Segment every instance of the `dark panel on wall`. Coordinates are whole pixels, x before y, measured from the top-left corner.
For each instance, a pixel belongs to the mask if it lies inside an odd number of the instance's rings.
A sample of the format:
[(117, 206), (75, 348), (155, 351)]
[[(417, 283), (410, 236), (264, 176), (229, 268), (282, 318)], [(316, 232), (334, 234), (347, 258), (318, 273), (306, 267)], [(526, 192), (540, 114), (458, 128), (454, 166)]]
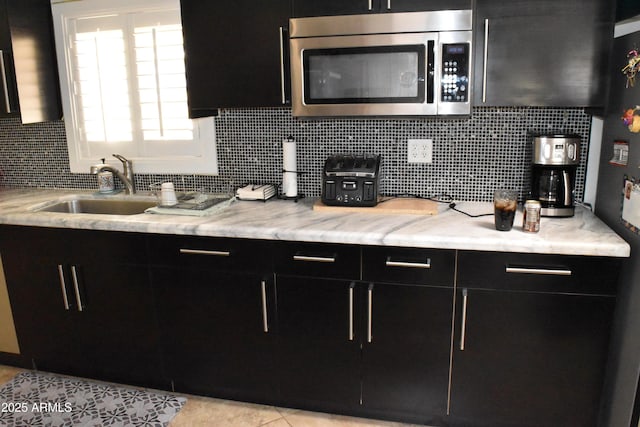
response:
[[(611, 57), (610, 70), (610, 96), (604, 125), (596, 205), (596, 214), (630, 244), (632, 257), (624, 260), (620, 281), (609, 374), (604, 395), (612, 397), (605, 405), (603, 427), (630, 426), (640, 365), (640, 336), (636, 333), (640, 325), (640, 287), (634, 285), (640, 281), (640, 236), (625, 228), (621, 221), (622, 193), (624, 175), (640, 177), (640, 134), (630, 132), (621, 119), (623, 112), (640, 104), (640, 81), (634, 86), (627, 87), (627, 78), (620, 70), (627, 64), (627, 52), (640, 46), (640, 32), (616, 39)], [(627, 167), (615, 166), (608, 163), (613, 153), (613, 143), (616, 139), (629, 141), (629, 160)]]

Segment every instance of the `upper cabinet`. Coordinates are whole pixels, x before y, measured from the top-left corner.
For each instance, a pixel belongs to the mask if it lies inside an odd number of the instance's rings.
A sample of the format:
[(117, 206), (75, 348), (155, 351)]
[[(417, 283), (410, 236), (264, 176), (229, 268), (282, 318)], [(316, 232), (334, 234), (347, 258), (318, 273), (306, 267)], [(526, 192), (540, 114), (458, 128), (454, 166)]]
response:
[(0, 117), (21, 117), (22, 123), (29, 123), (60, 119), (62, 114), (59, 85), (54, 45), (50, 4), (50, 0), (22, 0), (18, 1), (0, 0)]
[(477, 0), (475, 14), (475, 30), (474, 105), (479, 106), (539, 106), (562, 107), (568, 106), (595, 107), (604, 107), (606, 89), (608, 53), (613, 34), (614, 3), (607, 0), (511, 0)]
[(616, 18), (616, 22), (622, 21), (640, 15), (640, 3), (636, 0), (617, 0)]
[(198, 0), (181, 0), (181, 9), (186, 59), (186, 74), (190, 117), (194, 118), (215, 115), (218, 108), (272, 107), (286, 105), (288, 100), (287, 45), (288, 41), (287, 28), (290, 11), (290, 0), (274, 0), (267, 2), (258, 2), (250, 0), (240, 0), (232, 2), (209, 2)]
[(471, 9), (471, 0), (363, 0), (293, 0), (293, 17), (329, 16), (336, 15), (364, 14), (369, 13), (406, 12), (457, 9)]

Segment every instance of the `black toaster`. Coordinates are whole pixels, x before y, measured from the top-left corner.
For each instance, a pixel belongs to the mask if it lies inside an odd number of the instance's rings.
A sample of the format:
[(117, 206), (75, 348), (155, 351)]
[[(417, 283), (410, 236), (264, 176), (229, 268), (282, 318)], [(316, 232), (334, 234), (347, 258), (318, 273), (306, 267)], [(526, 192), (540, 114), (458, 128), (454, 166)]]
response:
[(381, 155), (373, 155), (347, 154), (345, 155), (334, 155), (326, 159), (323, 170), (321, 199), (324, 204), (334, 206), (363, 206), (372, 207), (378, 203), (379, 180), (379, 172), (381, 159)]

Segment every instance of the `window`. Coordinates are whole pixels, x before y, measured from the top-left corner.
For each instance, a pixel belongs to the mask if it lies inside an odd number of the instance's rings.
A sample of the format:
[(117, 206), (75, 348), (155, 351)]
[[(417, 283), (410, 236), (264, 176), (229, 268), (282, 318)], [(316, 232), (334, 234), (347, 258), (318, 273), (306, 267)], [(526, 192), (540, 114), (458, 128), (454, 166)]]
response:
[(100, 158), (111, 158), (111, 153), (119, 153), (132, 160), (137, 173), (186, 173), (217, 174), (217, 164), (213, 118), (190, 120), (188, 114), (183, 44), (179, 4), (178, 0), (53, 0), (52, 6), (67, 138), (72, 172), (87, 173), (91, 165), (98, 163)]

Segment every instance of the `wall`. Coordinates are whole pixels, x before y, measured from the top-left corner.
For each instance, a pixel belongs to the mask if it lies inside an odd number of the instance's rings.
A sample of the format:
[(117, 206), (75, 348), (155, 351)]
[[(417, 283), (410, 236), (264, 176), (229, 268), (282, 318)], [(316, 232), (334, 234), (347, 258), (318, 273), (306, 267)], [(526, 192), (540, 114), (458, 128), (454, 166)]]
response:
[[(587, 146), (591, 118), (581, 109), (523, 108), (475, 108), (469, 118), (426, 118), (406, 120), (362, 119), (299, 120), (292, 117), (289, 109), (267, 109), (225, 110), (215, 119), (220, 173), (218, 177), (202, 176), (136, 175), (136, 183), (138, 190), (146, 190), (151, 183), (170, 179), (180, 188), (207, 188), (215, 192), (253, 182), (281, 183), (281, 140), (290, 134), (296, 138), (298, 147), (299, 191), (308, 196), (319, 196), (321, 171), (324, 159), (332, 153), (364, 152), (381, 154), (383, 158), (381, 177), (382, 193), (387, 194), (407, 193), (428, 196), (447, 194), (458, 200), (474, 200), (489, 201), (495, 187), (512, 187), (524, 195), (529, 189), (529, 175), (532, 133), (577, 133), (583, 138), (582, 161), (578, 171), (576, 198), (581, 201), (584, 190)], [(22, 126), (17, 119), (0, 119), (0, 158), (1, 184), (5, 187), (66, 188), (96, 189), (95, 177), (88, 174), (70, 174), (63, 121)], [(430, 138), (434, 140), (433, 163), (428, 165), (406, 164), (406, 142), (408, 138)]]
[[(626, 63), (626, 55), (632, 49), (640, 46), (640, 31), (619, 37), (615, 40), (611, 58), (610, 71), (610, 96), (607, 115), (604, 121), (602, 146), (596, 205), (596, 214), (631, 245), (631, 258), (625, 260), (619, 287), (614, 332), (612, 339), (609, 376), (605, 388), (605, 396), (609, 397), (603, 413), (603, 426), (616, 427), (630, 425), (640, 370), (640, 300), (640, 289), (637, 285), (640, 281), (640, 236), (627, 229), (621, 222), (622, 190), (624, 175), (640, 177), (640, 134), (632, 134), (622, 122), (621, 117), (623, 111), (640, 103), (640, 80), (634, 87), (626, 88), (626, 78), (620, 71)], [(629, 159), (628, 166), (624, 167), (609, 165), (608, 161), (612, 156), (612, 142), (618, 139), (629, 141)], [(640, 30), (640, 26), (636, 25), (636, 31)]]

